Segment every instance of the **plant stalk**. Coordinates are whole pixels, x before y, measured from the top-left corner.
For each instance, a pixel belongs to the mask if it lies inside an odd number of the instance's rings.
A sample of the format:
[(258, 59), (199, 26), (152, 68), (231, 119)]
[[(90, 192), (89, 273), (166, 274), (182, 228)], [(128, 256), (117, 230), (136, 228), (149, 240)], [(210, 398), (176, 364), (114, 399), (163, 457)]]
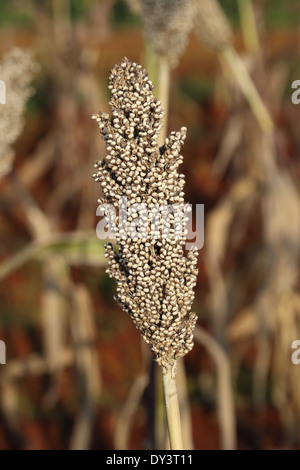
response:
[[(165, 55), (158, 55), (154, 53), (150, 44), (146, 41), (146, 48), (147, 68), (150, 72), (150, 77), (154, 85), (158, 92), (157, 97), (160, 101), (164, 111), (164, 116), (162, 122), (162, 128), (158, 140), (158, 145), (163, 146), (167, 136), (168, 126), (169, 97), (170, 83), (170, 69), (168, 59)], [(160, 378), (160, 368), (155, 365), (154, 369), (155, 383), (155, 419), (154, 417), (155, 425), (155, 449), (159, 450), (164, 449), (166, 434), (166, 426), (164, 414), (164, 393)]]
[(159, 367), (155, 361), (154, 367), (155, 373), (154, 371), (155, 401), (155, 449), (160, 450), (165, 449), (165, 445), (167, 441), (167, 429), (166, 427), (164, 397), (164, 388), (161, 380), (161, 376), (160, 365)]
[(165, 56), (158, 56), (158, 86), (159, 96), (158, 96), (164, 110), (164, 117), (162, 121), (162, 129), (160, 133), (158, 142), (161, 147), (164, 143), (165, 139), (167, 135), (168, 120), (169, 102), (170, 76), (170, 72), (168, 58)]
[(269, 133), (273, 132), (274, 126), (273, 121), (268, 110), (267, 109), (252, 80), (242, 60), (232, 47), (228, 46), (220, 51), (221, 56), (227, 65), (237, 81), (249, 104), (260, 126), (264, 132)]
[(178, 398), (174, 370), (176, 370), (176, 362), (174, 366), (163, 367), (162, 374), (163, 372), (163, 382), (165, 399), (165, 403), (168, 426), (171, 450), (183, 450), (183, 445), (181, 425)]
[(245, 45), (247, 49), (251, 52), (257, 52), (259, 49), (259, 40), (256, 23), (253, 5), (251, 0), (238, 0), (238, 5), (243, 36)]

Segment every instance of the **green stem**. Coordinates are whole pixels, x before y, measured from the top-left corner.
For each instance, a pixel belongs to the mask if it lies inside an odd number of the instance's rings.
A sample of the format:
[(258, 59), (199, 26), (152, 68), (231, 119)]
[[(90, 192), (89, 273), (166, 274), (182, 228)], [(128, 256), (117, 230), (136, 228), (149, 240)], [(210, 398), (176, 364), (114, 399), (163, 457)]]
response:
[(155, 87), (155, 95), (157, 91), (156, 88), (158, 81), (158, 76), (157, 78), (158, 70), (158, 66), (157, 64), (158, 60), (157, 56), (153, 51), (151, 44), (147, 41), (145, 39), (145, 47), (146, 67), (147, 71), (150, 79), (154, 85)]
[(166, 412), (169, 432), (170, 444), (171, 450), (183, 450), (183, 445), (181, 425), (178, 398), (174, 370), (176, 370), (176, 362), (173, 367), (169, 366), (167, 367), (163, 367), (162, 374), (163, 372), (163, 380), (165, 400)]
[(170, 73), (168, 60), (166, 56), (158, 56), (158, 79), (159, 97), (164, 113), (164, 117), (162, 121), (162, 130), (160, 134), (158, 143), (161, 147), (164, 143), (165, 139), (167, 135), (168, 122), (169, 100), (170, 77)]
[(240, 17), (242, 31), (245, 45), (247, 49), (252, 52), (257, 52), (259, 49), (259, 40), (257, 30), (256, 23), (252, 1), (253, 0), (238, 0), (238, 5)]

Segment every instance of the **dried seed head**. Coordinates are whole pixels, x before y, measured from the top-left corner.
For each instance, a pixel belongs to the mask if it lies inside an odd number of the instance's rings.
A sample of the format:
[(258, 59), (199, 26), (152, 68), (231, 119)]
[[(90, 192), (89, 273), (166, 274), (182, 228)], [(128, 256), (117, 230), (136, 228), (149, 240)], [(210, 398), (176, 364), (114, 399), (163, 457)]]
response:
[(202, 40), (210, 47), (218, 50), (230, 43), (232, 37), (232, 33), (230, 25), (225, 14), (217, 0), (196, 0), (197, 9), (195, 19), (195, 32), (199, 37)]
[(32, 94), (32, 90), (29, 85), (33, 77), (37, 70), (37, 66), (34, 62), (30, 54), (18, 48), (14, 48), (8, 53), (4, 57), (0, 65), (0, 79), (5, 82), (6, 90), (6, 103), (0, 106), (0, 179), (10, 171), (14, 156), (14, 152), (12, 146), (20, 135), (23, 129), (23, 113), (27, 99)]
[[(126, 195), (128, 209), (137, 202), (142, 205), (138, 215), (146, 221), (151, 205), (168, 205), (176, 203), (183, 208), (184, 204), (181, 175), (176, 171), (181, 160), (180, 151), (186, 135), (186, 128), (182, 128), (179, 132), (171, 132), (163, 146), (159, 148), (157, 143), (163, 115), (160, 102), (152, 94), (153, 85), (142, 67), (125, 58), (111, 70), (109, 87), (112, 94), (110, 104), (112, 111), (111, 117), (103, 112), (93, 117), (98, 124), (106, 145), (107, 156), (95, 166), (99, 171), (92, 176), (100, 185), (104, 194), (103, 202), (113, 204), (118, 210), (120, 198)], [(193, 288), (196, 282), (197, 272), (197, 251), (190, 251), (185, 257), (183, 247), (186, 239), (158, 238), (146, 235), (139, 238), (130, 237), (131, 223), (134, 223), (136, 215), (127, 213), (126, 231), (127, 237), (121, 238), (119, 214), (116, 218), (116, 238), (119, 249), (117, 254), (109, 242), (105, 248), (108, 261), (108, 273), (117, 283), (116, 299), (131, 317), (136, 327), (141, 331), (143, 339), (150, 344), (158, 363), (162, 365), (170, 364), (190, 350), (193, 344), (193, 333), (196, 322), (195, 314), (188, 314), (194, 298)], [(174, 232), (178, 217), (174, 215), (170, 219), (170, 234)], [(110, 212), (105, 216), (110, 220)]]
[(195, 0), (142, 0), (142, 15), (144, 23), (145, 31), (148, 40), (151, 44), (156, 54), (168, 57), (170, 65), (173, 67), (177, 65), (178, 60), (184, 51), (187, 43), (189, 34), (193, 27), (196, 10)]

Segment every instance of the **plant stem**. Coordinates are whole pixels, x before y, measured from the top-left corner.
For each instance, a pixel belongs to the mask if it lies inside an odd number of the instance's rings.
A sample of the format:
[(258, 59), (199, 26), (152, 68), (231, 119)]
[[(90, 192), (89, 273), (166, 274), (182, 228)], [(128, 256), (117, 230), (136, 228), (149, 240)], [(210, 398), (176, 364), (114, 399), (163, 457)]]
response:
[(168, 60), (166, 56), (158, 56), (158, 79), (159, 99), (162, 105), (164, 112), (164, 117), (162, 121), (162, 131), (160, 132), (159, 141), (158, 139), (159, 146), (163, 146), (167, 133), (168, 119), (169, 99), (170, 77), (170, 73)]
[(194, 446), (192, 428), (192, 424), (191, 409), (189, 401), (187, 381), (187, 377), (185, 368), (184, 359), (180, 358), (177, 362), (177, 372), (176, 379), (178, 392), (178, 396), (179, 406), (181, 418), (181, 424), (183, 439), (183, 445), (185, 450), (193, 450)]
[(252, 0), (238, 0), (238, 5), (240, 17), (241, 24), (245, 45), (248, 50), (252, 52), (257, 52), (259, 49), (259, 41), (254, 11), (253, 7)]
[(236, 424), (236, 412), (234, 402), (234, 397), (232, 384), (230, 359), (224, 350), (211, 335), (202, 328), (196, 325), (195, 332), (195, 341), (205, 347), (212, 358), (215, 364), (217, 372), (217, 408), (221, 439), (221, 448), (224, 450), (235, 450), (237, 447)]
[(231, 46), (226, 46), (220, 53), (222, 58), (229, 67), (231, 72), (237, 81), (249, 104), (259, 124), (264, 132), (269, 133), (274, 129), (274, 125), (271, 116), (257, 90), (243, 62), (237, 53)]
[(162, 385), (160, 366), (155, 362), (154, 366), (155, 372), (155, 377), (154, 381), (155, 385), (155, 449), (160, 450), (165, 449), (166, 439), (167, 433), (165, 417), (164, 394), (163, 383)]
[[(146, 41), (146, 50), (147, 70), (149, 71), (150, 77), (157, 91), (157, 97), (160, 101), (164, 112), (164, 116), (162, 122), (162, 128), (158, 140), (158, 145), (162, 146), (167, 136), (168, 124), (169, 97), (170, 79), (170, 69), (167, 57), (163, 55), (159, 55), (155, 54), (150, 44)], [(155, 405), (155, 426), (154, 424), (155, 429), (154, 433), (155, 449), (164, 449), (166, 429), (164, 411), (164, 406), (163, 389), (160, 378), (160, 368), (155, 364), (154, 369)]]
[(173, 371), (176, 370), (176, 362), (174, 366), (163, 367), (162, 374), (163, 372), (163, 380), (165, 400), (166, 411), (169, 433), (171, 450), (183, 450), (183, 446), (180, 416), (178, 398), (176, 384), (175, 375)]
[(145, 40), (145, 47), (146, 67), (147, 71), (150, 79), (154, 85), (156, 87), (158, 83), (158, 76), (157, 78), (158, 72), (158, 58), (156, 54), (154, 52), (151, 45), (148, 41)]

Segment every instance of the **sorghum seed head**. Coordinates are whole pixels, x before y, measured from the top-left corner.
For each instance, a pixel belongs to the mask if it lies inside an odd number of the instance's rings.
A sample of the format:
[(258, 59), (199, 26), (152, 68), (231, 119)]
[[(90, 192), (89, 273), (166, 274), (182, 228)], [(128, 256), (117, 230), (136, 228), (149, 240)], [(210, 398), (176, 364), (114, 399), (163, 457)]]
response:
[(24, 51), (18, 48), (14, 48), (5, 55), (0, 65), (0, 78), (5, 83), (6, 89), (6, 105), (0, 105), (0, 179), (10, 171), (13, 162), (14, 154), (12, 146), (22, 132), (24, 124), (23, 115), (26, 102), (32, 92), (30, 84), (37, 70), (37, 66), (34, 62), (30, 53)]
[(156, 54), (166, 56), (169, 60), (170, 66), (176, 66), (179, 58), (184, 51), (187, 43), (189, 34), (192, 29), (196, 10), (196, 6), (194, 0), (142, 0), (142, 14), (146, 35)]
[[(153, 86), (144, 69), (139, 65), (125, 58), (111, 71), (110, 80), (112, 117), (101, 112), (96, 119), (106, 144), (107, 154), (103, 161), (96, 164), (100, 171), (94, 177), (101, 187), (104, 194), (103, 202), (116, 204), (118, 208), (120, 196), (126, 196), (128, 209), (137, 201), (141, 204), (138, 216), (148, 222), (148, 217), (144, 207), (149, 211), (153, 205), (175, 203), (184, 206), (184, 194), (179, 187), (180, 176), (177, 171), (180, 150), (185, 138), (186, 131), (184, 127), (178, 132), (171, 132), (163, 147), (159, 148), (157, 144), (163, 113), (159, 102), (152, 93)], [(157, 361), (161, 365), (170, 364), (190, 350), (193, 343), (193, 333), (196, 323), (196, 314), (188, 313), (194, 298), (193, 287), (196, 281), (197, 272), (196, 267), (197, 251), (190, 251), (186, 257), (183, 248), (185, 241), (184, 235), (178, 240), (172, 238), (130, 237), (128, 232), (135, 233), (130, 224), (135, 222), (137, 214), (132, 213), (127, 216), (126, 228), (127, 237), (122, 239), (118, 222), (116, 226), (116, 239), (119, 251), (115, 253), (111, 243), (106, 243), (105, 250), (108, 261), (108, 275), (115, 279), (117, 286), (116, 299), (131, 317), (135, 325), (140, 330), (144, 340), (149, 343)], [(174, 215), (170, 219), (170, 237), (174, 232), (178, 217)], [(123, 184), (124, 170), (131, 170), (132, 180)], [(126, 165), (115, 164), (114, 155)], [(126, 133), (127, 128), (133, 128), (132, 132)], [(107, 221), (111, 216), (107, 210)]]

